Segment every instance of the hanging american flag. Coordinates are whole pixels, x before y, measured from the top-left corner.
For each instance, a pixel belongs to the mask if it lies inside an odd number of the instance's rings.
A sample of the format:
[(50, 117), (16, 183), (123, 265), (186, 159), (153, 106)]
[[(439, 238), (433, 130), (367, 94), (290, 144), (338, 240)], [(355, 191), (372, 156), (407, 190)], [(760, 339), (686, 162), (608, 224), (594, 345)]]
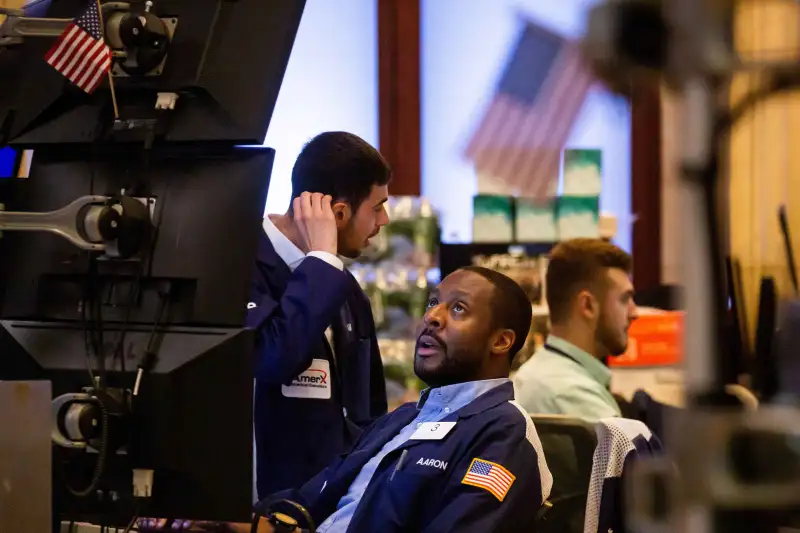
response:
[(86, 10), (69, 24), (45, 57), (46, 61), (60, 73), (85, 92), (91, 94), (99, 85), (111, 66), (111, 49), (106, 45), (101, 29), (99, 6), (96, 0), (91, 0)]
[(500, 180), (510, 189), (523, 196), (535, 198), (545, 198), (555, 194), (559, 175), (561, 152), (582, 107), (593, 78), (589, 70), (584, 64), (578, 43), (568, 41), (536, 25), (528, 23), (518, 40), (512, 56), (505, 69), (493, 99), (468, 144), (465, 155), (475, 166), (477, 173)]

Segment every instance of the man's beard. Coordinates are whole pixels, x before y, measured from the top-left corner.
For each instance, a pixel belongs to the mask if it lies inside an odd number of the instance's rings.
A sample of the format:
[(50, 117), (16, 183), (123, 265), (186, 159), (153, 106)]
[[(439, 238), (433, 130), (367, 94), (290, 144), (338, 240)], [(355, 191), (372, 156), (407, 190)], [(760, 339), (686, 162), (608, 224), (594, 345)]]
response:
[(414, 365), (414, 371), (417, 377), (429, 386), (434, 387), (442, 386), (470, 381), (474, 381), (480, 367), (480, 358), (470, 358), (466, 353), (456, 353), (444, 352), (438, 364), (434, 367), (426, 366), (427, 359), (415, 356)]
[(361, 250), (352, 250), (348, 245), (348, 235), (345, 231), (345, 233), (340, 233), (338, 240), (337, 247), (337, 255), (353, 260), (357, 259), (361, 254)]
[(620, 336), (615, 334), (614, 329), (607, 325), (604, 317), (601, 317), (598, 326), (596, 335), (597, 343), (606, 351), (608, 356), (616, 357), (624, 354), (627, 348), (627, 336), (624, 341), (620, 339)]
[(354, 248), (348, 245), (352, 241), (356, 242), (355, 233), (355, 223), (354, 218), (351, 218), (345, 228), (339, 232), (338, 239), (338, 255), (353, 260), (358, 259), (364, 253), (364, 247), (361, 246)]

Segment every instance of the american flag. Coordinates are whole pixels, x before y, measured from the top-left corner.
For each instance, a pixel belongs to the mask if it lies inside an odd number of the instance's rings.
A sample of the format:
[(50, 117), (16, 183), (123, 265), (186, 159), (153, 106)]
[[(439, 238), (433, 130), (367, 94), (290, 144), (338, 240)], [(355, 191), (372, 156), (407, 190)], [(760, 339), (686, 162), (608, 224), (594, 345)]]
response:
[(467, 472), (462, 481), (463, 484), (469, 485), (485, 489), (495, 496), (499, 501), (503, 501), (509, 490), (515, 480), (515, 476), (501, 465), (478, 458), (474, 458)]
[(91, 94), (99, 85), (111, 66), (111, 50), (106, 44), (102, 33), (99, 7), (96, 0), (91, 0), (86, 10), (69, 24), (45, 57), (46, 61), (60, 73), (85, 92)]
[(559, 175), (561, 153), (584, 102), (588, 90), (593, 82), (593, 76), (585, 65), (578, 45), (531, 23), (527, 23), (517, 42), (515, 50), (503, 74), (492, 101), (467, 146), (466, 157), (473, 162), (477, 173), (499, 180), (511, 190), (523, 196), (534, 198), (546, 198), (555, 194)]

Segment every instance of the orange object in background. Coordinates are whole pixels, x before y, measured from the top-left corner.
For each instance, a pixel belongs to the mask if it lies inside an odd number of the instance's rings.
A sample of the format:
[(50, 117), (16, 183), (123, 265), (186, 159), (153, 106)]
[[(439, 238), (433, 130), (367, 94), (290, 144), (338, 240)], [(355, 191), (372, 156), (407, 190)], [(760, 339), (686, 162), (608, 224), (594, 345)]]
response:
[(681, 363), (683, 356), (683, 322), (684, 314), (681, 310), (662, 314), (641, 316), (632, 323), (629, 332), (629, 342), (627, 352), (619, 357), (609, 358), (610, 367), (626, 367), (669, 366)]

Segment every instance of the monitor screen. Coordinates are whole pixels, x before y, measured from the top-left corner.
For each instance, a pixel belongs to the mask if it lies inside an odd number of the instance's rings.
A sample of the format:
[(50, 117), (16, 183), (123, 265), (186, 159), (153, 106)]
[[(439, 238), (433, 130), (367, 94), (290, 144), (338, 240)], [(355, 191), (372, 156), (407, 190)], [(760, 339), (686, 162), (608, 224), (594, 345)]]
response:
[(11, 148), (8, 147), (4, 148), (0, 148), (0, 179), (13, 177), (15, 174), (16, 160), (17, 152)]

